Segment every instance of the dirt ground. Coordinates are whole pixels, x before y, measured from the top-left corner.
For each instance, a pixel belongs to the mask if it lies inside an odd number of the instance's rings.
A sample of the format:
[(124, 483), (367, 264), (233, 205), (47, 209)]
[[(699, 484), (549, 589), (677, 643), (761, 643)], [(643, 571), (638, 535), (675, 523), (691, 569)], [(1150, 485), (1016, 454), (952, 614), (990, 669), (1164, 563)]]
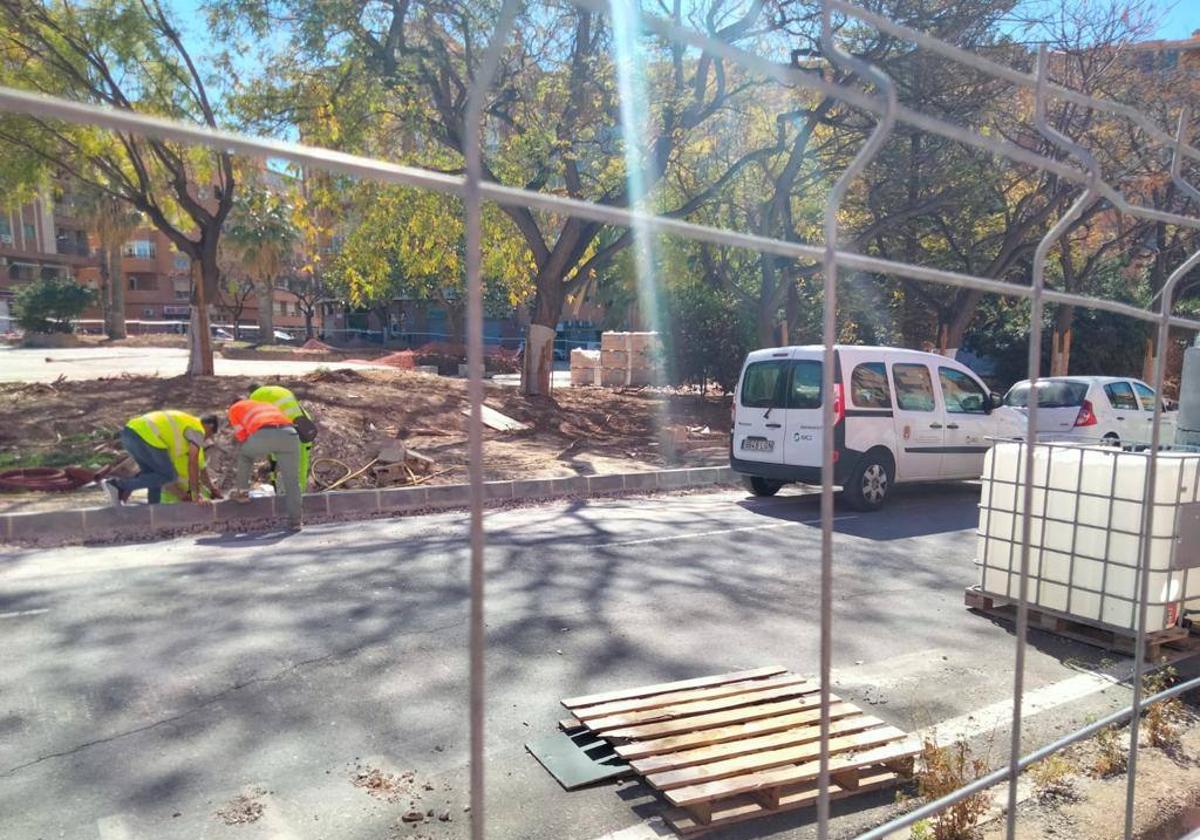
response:
[[(532, 427), (531, 431), (506, 433), (486, 429), (484, 467), (487, 480), (596, 474), (723, 462), (727, 455), (728, 401), (685, 394), (562, 388), (550, 398), (525, 398), (516, 389), (488, 386), (485, 404)], [(452, 483), (466, 480), (467, 402), (465, 380), (398, 371), (361, 371), (330, 369), (299, 377), (283, 377), (276, 381), (293, 390), (321, 427), (313, 455), (315, 476), (328, 482), (370, 463), (384, 444), (397, 440), (435, 461), (438, 474), (430, 483)], [(122, 376), (108, 379), (0, 385), (0, 469), (29, 466), (100, 466), (120, 457), (114, 436), (129, 418), (157, 408), (177, 408), (197, 414), (219, 413), (248, 393), (252, 380), (246, 377), (168, 378)], [(98, 490), (87, 488), (65, 494), (0, 493), (0, 510), (34, 510), (102, 504), (105, 499)], [(224, 430), (208, 455), (213, 478), (228, 487), (232, 481), (233, 437)], [(347, 488), (375, 486), (370, 474), (343, 485)], [(692, 427), (691, 440), (675, 445), (664, 430), (674, 426), (676, 443), (689, 436), (684, 427)]]
[[(1141, 725), (1135, 809), (1134, 837), (1140, 840), (1174, 840), (1200, 827), (1200, 719), (1194, 706), (1185, 706), (1181, 718), (1175, 723), (1180, 736), (1177, 745), (1169, 749), (1149, 746), (1146, 722)], [(1035, 796), (1018, 807), (1017, 836), (1021, 838), (1087, 838), (1091, 840), (1115, 840), (1122, 837), (1128, 774), (1123, 772), (1102, 779), (1094, 776), (1100, 750), (1094, 739), (1062, 752), (1070, 771), (1065, 778), (1065, 795)], [(1003, 819), (987, 824), (980, 836), (985, 840), (1001, 840), (1006, 835)], [(1124, 729), (1117, 734), (1115, 744), (1123, 755), (1128, 749), (1128, 730)]]

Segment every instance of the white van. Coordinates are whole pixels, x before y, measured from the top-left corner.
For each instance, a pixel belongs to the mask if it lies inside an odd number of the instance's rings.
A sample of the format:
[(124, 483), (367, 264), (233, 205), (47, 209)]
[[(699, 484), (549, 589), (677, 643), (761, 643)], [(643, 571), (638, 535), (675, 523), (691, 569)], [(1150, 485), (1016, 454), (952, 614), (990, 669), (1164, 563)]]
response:
[[(893, 483), (950, 479), (978, 479), (992, 438), (1010, 435), (1018, 427), (1010, 409), (999, 408), (1002, 398), (990, 392), (970, 369), (942, 355), (895, 348), (839, 345), (834, 349), (834, 483), (843, 487), (845, 499), (858, 510), (875, 510), (882, 506)], [(748, 354), (735, 394), (731, 440), (731, 465), (755, 495), (771, 496), (787, 483), (820, 484), (823, 429), (821, 382), (823, 351), (821, 345), (763, 349)]]

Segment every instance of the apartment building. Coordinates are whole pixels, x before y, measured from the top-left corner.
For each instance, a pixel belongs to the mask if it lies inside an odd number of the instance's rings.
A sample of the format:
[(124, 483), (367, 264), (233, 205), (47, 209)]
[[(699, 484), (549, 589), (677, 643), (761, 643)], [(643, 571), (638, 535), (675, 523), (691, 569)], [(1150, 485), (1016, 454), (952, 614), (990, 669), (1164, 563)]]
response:
[[(22, 283), (45, 276), (67, 276), (98, 289), (100, 274), (97, 238), (88, 232), (87, 223), (71, 215), (73, 203), (44, 196), (15, 209), (0, 210), (0, 333), (13, 330), (12, 297)], [(167, 236), (154, 228), (141, 228), (133, 233), (122, 249), (122, 281), (125, 287), (125, 315), (131, 332), (177, 331), (189, 319), (191, 288), (189, 259), (175, 248)], [(274, 293), (275, 327), (302, 336), (305, 321), (294, 296), (281, 288)], [(238, 320), (244, 326), (257, 325), (258, 311), (256, 298), (250, 297)], [(102, 329), (100, 307), (95, 307), (83, 314), (83, 326), (92, 333)], [(213, 302), (212, 323), (228, 324), (231, 316), (217, 302)]]

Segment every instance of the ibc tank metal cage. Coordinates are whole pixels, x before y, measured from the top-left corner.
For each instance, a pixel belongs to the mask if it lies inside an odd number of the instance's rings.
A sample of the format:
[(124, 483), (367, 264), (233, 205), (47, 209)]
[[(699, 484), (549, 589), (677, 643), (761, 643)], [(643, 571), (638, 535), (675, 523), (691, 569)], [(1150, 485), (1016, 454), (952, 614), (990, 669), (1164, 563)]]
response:
[[(1032, 446), (1031, 519), (1027, 583), (1029, 607), (1041, 613), (1105, 630), (1133, 642), (1138, 630), (1141, 571), (1147, 566), (1146, 633), (1151, 643), (1186, 637), (1191, 615), (1200, 614), (1200, 573), (1190, 574), (1200, 563), (1200, 452), (1194, 447), (1159, 447), (1154, 492), (1146, 493), (1151, 450), (1143, 446), (1114, 446), (1068, 442), (1038, 442)], [(1019, 599), (1025, 476), (1026, 443), (1014, 440), (996, 443), (986, 458), (981, 484), (977, 549), (978, 585), (968, 591), (968, 603), (988, 599), (990, 606)]]

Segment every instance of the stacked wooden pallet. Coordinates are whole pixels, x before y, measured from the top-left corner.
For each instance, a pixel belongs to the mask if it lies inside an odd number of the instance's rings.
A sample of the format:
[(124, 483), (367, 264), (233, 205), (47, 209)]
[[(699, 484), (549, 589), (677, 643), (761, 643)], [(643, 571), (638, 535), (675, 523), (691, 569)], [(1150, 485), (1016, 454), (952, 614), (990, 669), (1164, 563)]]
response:
[[(563, 726), (583, 726), (614, 744), (617, 751), (647, 783), (660, 792), (671, 805), (664, 818), (681, 836), (693, 836), (721, 826), (814, 804), (818, 798), (820, 701), (818, 683), (775, 666), (759, 669), (565, 699), (562, 704), (575, 716)], [(921, 746), (904, 733), (839, 698), (831, 697), (830, 767), (832, 799), (891, 786), (909, 774)]]
[(639, 387), (661, 383), (661, 342), (657, 332), (606, 332), (601, 334), (600, 369), (601, 384), (606, 387)]
[(570, 363), (570, 373), (571, 385), (576, 387), (597, 385), (601, 385), (600, 368), (600, 360), (601, 352), (596, 350), (588, 350), (576, 348), (571, 350)]

